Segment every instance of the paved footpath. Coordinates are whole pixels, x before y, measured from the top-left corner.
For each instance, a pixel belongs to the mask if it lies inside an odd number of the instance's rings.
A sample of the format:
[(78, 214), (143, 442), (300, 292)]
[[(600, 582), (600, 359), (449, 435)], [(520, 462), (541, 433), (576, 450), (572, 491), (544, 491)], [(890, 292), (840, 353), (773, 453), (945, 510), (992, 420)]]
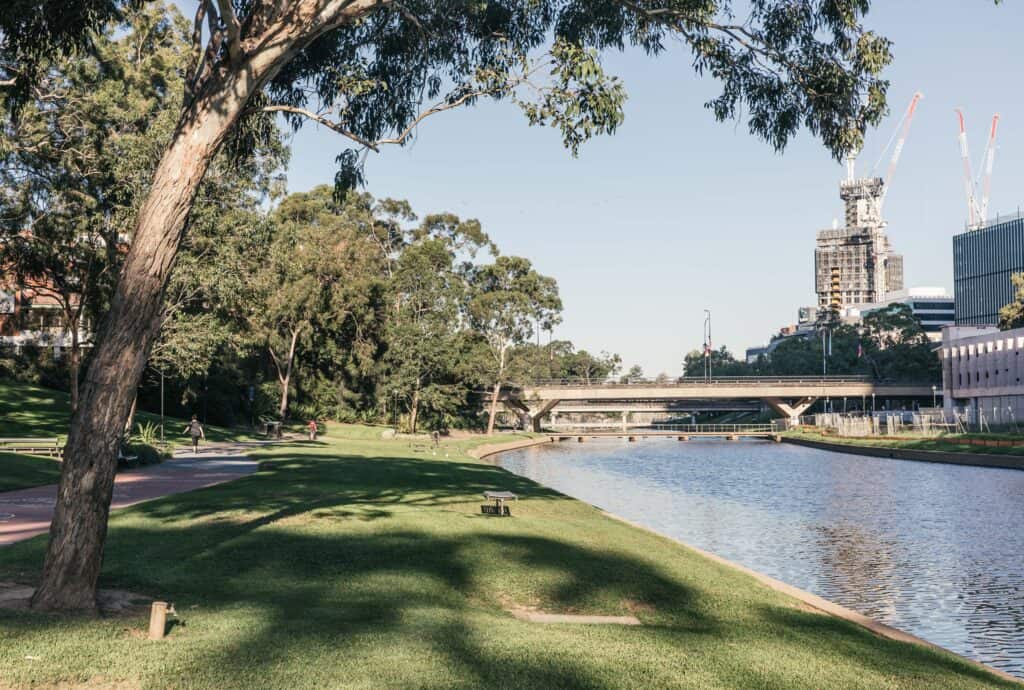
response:
[[(194, 455), (190, 448), (175, 450), (173, 458), (159, 464), (117, 472), (111, 509), (117, 509), (153, 499), (215, 485), (236, 479), (256, 471), (257, 463), (243, 455), (250, 449), (271, 443), (256, 441), (201, 446), (198, 454)], [(56, 501), (57, 484), (0, 493), (0, 548), (48, 531)]]

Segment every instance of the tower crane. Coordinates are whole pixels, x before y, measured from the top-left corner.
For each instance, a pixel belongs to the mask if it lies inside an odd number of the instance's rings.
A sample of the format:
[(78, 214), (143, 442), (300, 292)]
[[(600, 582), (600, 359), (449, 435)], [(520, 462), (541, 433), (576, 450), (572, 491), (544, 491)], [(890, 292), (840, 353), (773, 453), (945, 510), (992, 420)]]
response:
[[(924, 97), (921, 92), (915, 92), (906, 110), (898, 123), (886, 145), (879, 154), (879, 158), (872, 169), (872, 177), (881, 182), (879, 195), (874, 198), (874, 209), (876, 218), (881, 222), (882, 214), (882, 207), (891, 184), (918, 105)], [(854, 183), (856, 178), (856, 153), (851, 151), (846, 159), (847, 171), (847, 183)], [(877, 177), (876, 173), (880, 166), (885, 155), (890, 149), (895, 143), (884, 179)]]
[[(922, 92), (915, 92), (907, 109), (901, 121), (893, 135), (895, 138), (897, 131), (900, 137), (896, 142), (895, 147), (887, 169), (881, 194), (877, 203), (877, 218), (882, 219), (882, 208), (890, 186), (894, 177), (895, 171), (906, 140), (918, 103), (923, 97)], [(881, 157), (892, 143), (892, 137), (875, 165), (876, 169), (881, 161)]]
[[(963, 110), (957, 107), (956, 111), (959, 122), (959, 142), (963, 168), (964, 181), (968, 207), (968, 228), (978, 228), (986, 221), (991, 188), (991, 178), (993, 169), (998, 125), (1001, 116), (997, 113), (993, 116), (985, 149), (982, 155), (982, 164), (979, 170), (979, 178), (975, 179), (972, 173)], [(977, 191), (981, 187), (981, 195), (979, 200)]]

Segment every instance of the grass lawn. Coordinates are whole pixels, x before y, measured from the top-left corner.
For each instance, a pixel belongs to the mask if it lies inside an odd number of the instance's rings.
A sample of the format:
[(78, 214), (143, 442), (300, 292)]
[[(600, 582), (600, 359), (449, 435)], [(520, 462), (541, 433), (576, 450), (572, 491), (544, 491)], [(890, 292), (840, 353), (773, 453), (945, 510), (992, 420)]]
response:
[[(101, 583), (174, 602), (182, 620), (161, 643), (142, 639), (145, 617), (96, 620), (0, 611), (0, 687), (87, 683), (123, 687), (256, 688), (550, 688), (573, 687), (602, 688), (962, 688), (1011, 686), (947, 654), (881, 639), (856, 626), (812, 611), (735, 571), (716, 564), (668, 540), (608, 518), (594, 508), (446, 448), (437, 455), (414, 451), (407, 442), (378, 440), (379, 431), (335, 425), (323, 442), (260, 449), (261, 471), (240, 481), (136, 506), (113, 515)], [(636, 614), (643, 626), (540, 624), (517, 620), (505, 610), (526, 606), (550, 613)], [(38, 538), (3, 549), (0, 579), (31, 583), (37, 576), (46, 538)], [(521, 495), (510, 520), (479, 515), (480, 494), (487, 489), (509, 489)]]
[[(0, 437), (56, 437), (66, 438), (70, 414), (70, 402), (68, 393), (7, 380), (0, 382)], [(245, 440), (253, 436), (246, 430), (235, 430), (209, 426), (205, 428), (207, 439), (211, 441)], [(188, 444), (188, 439), (182, 432), (186, 424), (185, 420), (169, 417), (165, 417), (165, 434), (168, 441)], [(159, 416), (141, 411), (136, 415), (136, 422), (159, 424)]]
[(60, 462), (54, 458), (8, 453), (0, 453), (0, 492), (26, 488), (55, 483), (59, 480), (60, 472)]
[(1019, 434), (1009, 434), (979, 433), (950, 435), (931, 438), (908, 438), (888, 437), (866, 438), (850, 438), (823, 434), (810, 431), (790, 431), (786, 433), (794, 438), (846, 445), (909, 449), (931, 451), (1007, 455), (1024, 455), (1024, 446), (1012, 446), (1008, 447), (976, 445), (966, 442), (971, 439), (1000, 440), (1020, 440), (1024, 437)]

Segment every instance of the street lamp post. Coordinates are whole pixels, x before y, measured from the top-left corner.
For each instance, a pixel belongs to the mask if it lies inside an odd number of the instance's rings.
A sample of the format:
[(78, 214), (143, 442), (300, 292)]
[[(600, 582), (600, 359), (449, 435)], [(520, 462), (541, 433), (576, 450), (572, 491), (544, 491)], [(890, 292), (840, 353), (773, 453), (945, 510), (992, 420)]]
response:
[(705, 378), (705, 382), (710, 382), (712, 375), (711, 355), (713, 346), (712, 344), (711, 323), (711, 313), (710, 309), (705, 309), (704, 334)]

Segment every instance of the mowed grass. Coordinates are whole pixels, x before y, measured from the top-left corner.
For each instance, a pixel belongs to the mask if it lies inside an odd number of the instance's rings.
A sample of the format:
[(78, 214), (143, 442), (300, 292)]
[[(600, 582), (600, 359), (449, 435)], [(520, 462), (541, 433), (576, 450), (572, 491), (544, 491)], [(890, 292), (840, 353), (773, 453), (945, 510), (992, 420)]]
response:
[(59, 480), (60, 472), (60, 462), (54, 458), (0, 452), (0, 492), (8, 491), (55, 483)]
[[(67, 393), (28, 384), (0, 379), (0, 437), (58, 437), (66, 440), (70, 418), (70, 399)], [(205, 430), (208, 441), (231, 441), (248, 439), (253, 435), (246, 430), (228, 429), (208, 425)], [(168, 441), (185, 444), (189, 441), (184, 432), (186, 420), (165, 416), (165, 436)], [(137, 433), (139, 423), (159, 424), (160, 416), (140, 410), (136, 416), (136, 427), (132, 433)]]
[[(702, 688), (963, 688), (1012, 686), (948, 654), (881, 639), (856, 626), (809, 610), (738, 572), (716, 564), (671, 541), (611, 519), (594, 508), (445, 447), (438, 454), (415, 452), (407, 442), (374, 440), (375, 433), (336, 426), (323, 442), (261, 449), (261, 471), (240, 481), (135, 506), (112, 516), (101, 584), (173, 601), (180, 617), (164, 642), (145, 641), (146, 617), (95, 619), (0, 611), (0, 687), (89, 683), (161, 688)], [(506, 611), (515, 606), (560, 613), (637, 615), (643, 626), (539, 624), (517, 620)], [(37, 578), (46, 538), (37, 538), (3, 550), (0, 579), (31, 583)], [(503, 488), (521, 495), (511, 519), (480, 516), (481, 492)]]
[(973, 440), (1017, 441), (1024, 440), (1024, 435), (1011, 433), (987, 433), (953, 434), (928, 438), (901, 438), (897, 437), (855, 438), (827, 435), (810, 431), (792, 431), (787, 433), (795, 438), (845, 445), (920, 450), (928, 451), (1004, 455), (1024, 455), (1024, 446), (987, 446), (968, 443)]

